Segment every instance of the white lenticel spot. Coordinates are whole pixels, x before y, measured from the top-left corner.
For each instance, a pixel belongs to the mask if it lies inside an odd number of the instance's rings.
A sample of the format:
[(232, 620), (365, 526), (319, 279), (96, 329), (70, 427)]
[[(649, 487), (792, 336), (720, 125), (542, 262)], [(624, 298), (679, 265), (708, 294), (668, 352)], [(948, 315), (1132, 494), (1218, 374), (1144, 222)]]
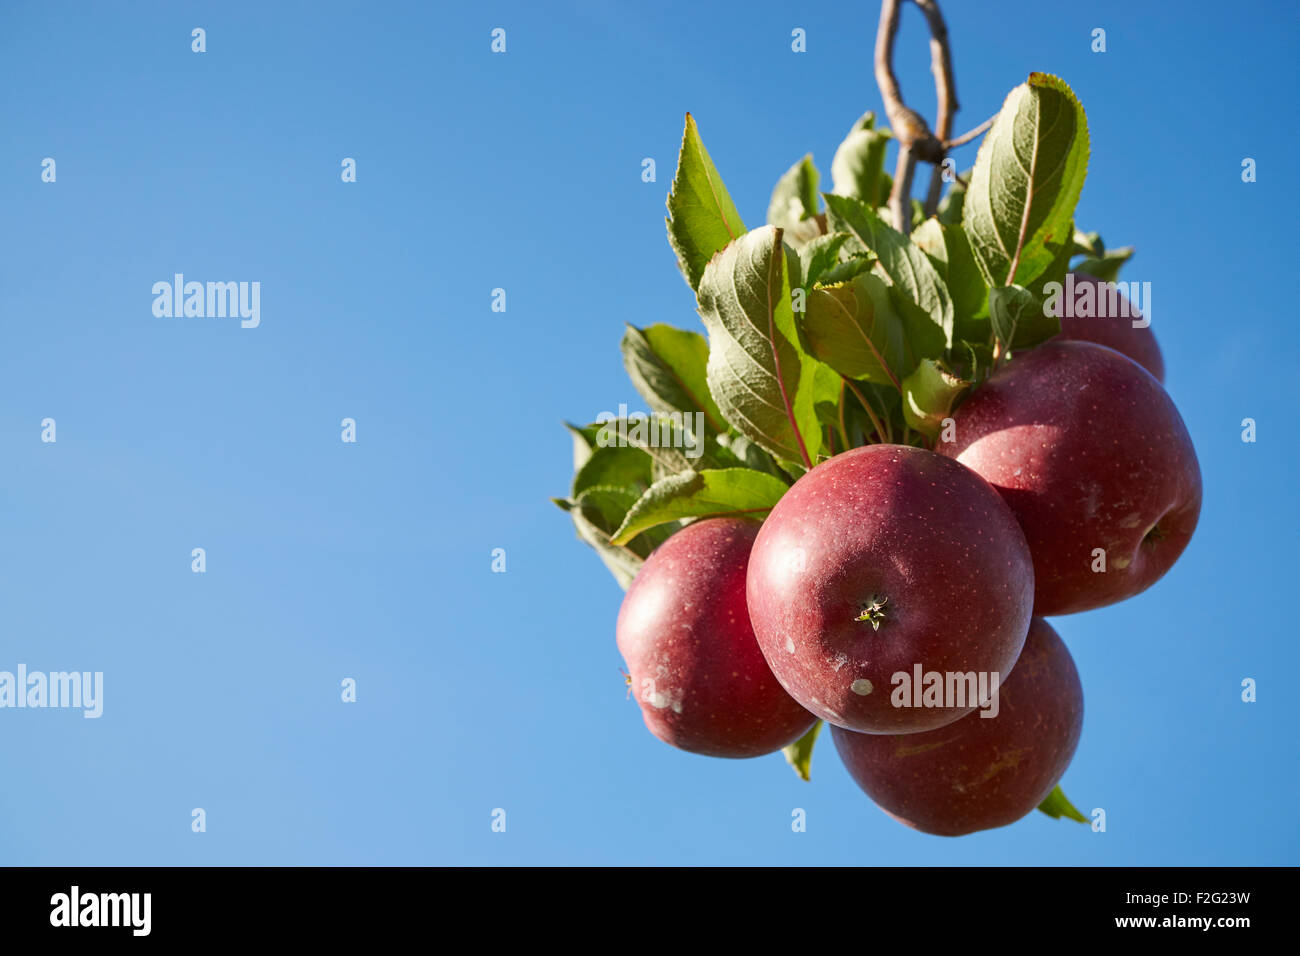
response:
[(856, 679), (850, 686), (850, 690), (854, 693), (863, 696), (869, 695), (873, 689), (872, 683), (866, 679)]
[(787, 639), (785, 644), (785, 648), (787, 652), (793, 654), (796, 649), (792, 639), (788, 638)]

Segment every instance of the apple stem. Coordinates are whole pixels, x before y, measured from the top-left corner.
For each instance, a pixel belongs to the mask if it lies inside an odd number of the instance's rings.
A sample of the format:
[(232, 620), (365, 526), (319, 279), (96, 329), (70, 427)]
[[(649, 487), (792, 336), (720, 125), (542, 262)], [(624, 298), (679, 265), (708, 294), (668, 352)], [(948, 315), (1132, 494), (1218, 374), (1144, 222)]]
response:
[(860, 403), (871, 422), (875, 430), (880, 443), (892, 443), (892, 435), (877, 415), (861, 390), (848, 378), (841, 376), (842, 381), (853, 393)]

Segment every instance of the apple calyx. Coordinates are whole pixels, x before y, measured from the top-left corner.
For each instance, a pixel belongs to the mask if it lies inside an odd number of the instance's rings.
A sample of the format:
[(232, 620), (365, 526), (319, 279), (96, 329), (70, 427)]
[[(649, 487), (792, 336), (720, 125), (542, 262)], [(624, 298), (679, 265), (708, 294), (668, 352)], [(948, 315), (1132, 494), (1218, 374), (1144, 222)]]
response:
[(871, 624), (874, 631), (878, 631), (880, 626), (886, 619), (884, 608), (888, 601), (888, 597), (880, 597), (872, 596), (863, 606), (862, 612), (853, 620)]

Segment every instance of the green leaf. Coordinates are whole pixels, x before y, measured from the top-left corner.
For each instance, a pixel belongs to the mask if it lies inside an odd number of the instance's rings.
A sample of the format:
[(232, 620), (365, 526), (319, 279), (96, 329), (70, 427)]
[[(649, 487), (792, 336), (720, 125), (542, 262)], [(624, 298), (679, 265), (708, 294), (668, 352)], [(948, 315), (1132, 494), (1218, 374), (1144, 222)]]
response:
[(982, 381), (986, 376), (983, 372), (992, 366), (992, 347), (987, 338), (979, 341), (962, 340), (956, 345), (950, 358), (954, 374), (968, 381), (975, 382)]
[[(587, 489), (581, 494), (572, 499), (573, 510), (606, 536), (610, 538), (643, 493), (624, 488), (598, 486)], [(659, 529), (657, 533), (645, 536), (635, 542), (630, 541), (618, 546), (643, 559), (647, 557), (657, 545), (668, 537), (668, 529)]]
[(737, 458), (719, 443), (717, 436), (706, 428), (701, 432), (695, 428), (696, 422), (686, 420), (682, 413), (647, 415), (643, 412), (634, 412), (621, 417), (611, 417), (596, 424), (596, 454), (603, 448), (629, 447), (648, 456), (653, 465), (655, 478), (690, 470), (739, 465)]
[(669, 242), (677, 256), (679, 267), (691, 288), (697, 289), (706, 266), (712, 257), (734, 239), (744, 234), (746, 230), (738, 212), (701, 140), (693, 117), (688, 112), (675, 175), (667, 202), (669, 213), (667, 220)]
[(1106, 251), (1104, 243), (1099, 233), (1095, 232), (1084, 233), (1076, 228), (1073, 235), (1076, 248), (1076, 253), (1098, 258), (1104, 256)]
[[(884, 441), (883, 437), (877, 438), (875, 428), (869, 417), (865, 414), (858, 397), (847, 391), (845, 398), (845, 419), (850, 447), (854, 447), (878, 441)], [(859, 387), (859, 391), (866, 392), (867, 388)], [(878, 403), (873, 409), (879, 407)]]
[[(1021, 283), (1042, 273), (1057, 253), (1047, 244), (1073, 241), (1073, 215), (1086, 174), (1089, 140), (1085, 114), (1075, 95), (1063, 81), (1049, 74), (1031, 73), (1028, 82), (1012, 90), (980, 148), (964, 204), (963, 221), (976, 258), (990, 287)], [(1010, 273), (1019, 248), (1019, 258), (1014, 277)]]
[(838, 451), (843, 451), (848, 449), (835, 446), (831, 436), (827, 432), (828, 425), (832, 433), (838, 430), (839, 411), (843, 389), (843, 379), (837, 371), (825, 363), (809, 358), (808, 363), (812, 368), (814, 384), (812, 398), (813, 409), (815, 417), (822, 426), (818, 434), (818, 442), (819, 446), (814, 463), (830, 457)]
[(849, 238), (848, 233), (833, 233), (818, 236), (798, 249), (800, 264), (800, 284), (806, 289), (811, 290), (826, 272), (839, 263), (840, 249)]
[(874, 130), (874, 113), (869, 111), (857, 121), (837, 150), (832, 161), (832, 191), (836, 194), (858, 199), (873, 207), (878, 204), (883, 166), (887, 145), (892, 136), (888, 130)]
[(729, 433), (718, 437), (721, 447), (734, 456), (736, 466), (762, 471), (789, 482), (789, 477), (783, 472), (769, 453), (740, 433)]
[(911, 228), (914, 229), (922, 223), (927, 217), (925, 213), (923, 204), (920, 199), (913, 198), (910, 200), (911, 210)]
[(708, 353), (707, 340), (697, 333), (657, 323), (643, 330), (629, 325), (620, 344), (625, 368), (638, 392), (655, 412), (668, 415), (674, 411), (692, 415), (702, 413), (708, 426), (715, 431), (726, 430), (721, 414), (708, 391), (706, 372)]
[(781, 460), (813, 463), (821, 445), (815, 411), (815, 367), (798, 345), (791, 305), (790, 276), (799, 266), (783, 243), (781, 229), (766, 225), (733, 242), (709, 263), (701, 280), (697, 296), (699, 311), (708, 332), (710, 349), (707, 371), (709, 389), (723, 416), (735, 428)]
[(925, 253), (905, 236), (896, 231), (859, 200), (827, 194), (826, 199), (832, 231), (847, 231), (854, 237), (845, 248), (857, 245), (876, 254), (881, 268), (892, 284), (918, 305), (929, 318), (933, 328), (923, 325), (908, 330), (910, 343), (918, 355), (937, 355), (952, 344), (954, 321), (953, 304), (945, 283)]
[(597, 435), (601, 426), (597, 425), (577, 426), (565, 421), (564, 426), (571, 434), (573, 442), (573, 465), (575, 473), (585, 464), (597, 446)]
[(1063, 283), (1069, 268), (1069, 262), (1075, 251), (1074, 242), (1068, 239), (1060, 242), (1052, 240), (1047, 243), (1047, 249), (1054, 254), (1040, 272), (1027, 279), (1024, 286), (1042, 299), (1047, 295), (1046, 286), (1050, 283)]
[[(945, 339), (942, 331), (934, 323), (931, 315), (911, 299), (907, 292), (894, 285), (889, 285), (891, 303), (903, 322), (905, 347), (908, 355), (908, 370), (912, 368), (919, 358), (940, 358), (946, 351)], [(877, 268), (876, 274), (881, 274)]]
[(1060, 321), (1058, 317), (1045, 313), (1044, 301), (1026, 288), (1014, 286), (996, 287), (989, 290), (989, 310), (994, 334), (1005, 350), (1030, 347), (1060, 333)]
[(822, 721), (818, 720), (809, 731), (792, 744), (786, 746), (782, 751), (785, 758), (801, 779), (806, 782), (810, 780), (811, 761), (814, 744), (823, 725)]
[(746, 468), (727, 469), (690, 472), (661, 479), (644, 492), (630, 509), (612, 538), (613, 544), (623, 544), (642, 532), (667, 522), (691, 518), (720, 517), (764, 517), (789, 488), (784, 482), (766, 473)]
[(1117, 280), (1121, 267), (1133, 256), (1134, 248), (1130, 246), (1106, 251), (1099, 257), (1087, 257), (1074, 266), (1074, 271), (1085, 273), (1104, 282), (1113, 282)]
[(889, 287), (878, 277), (869, 273), (857, 276), (851, 283), (813, 290), (808, 295), (806, 312), (797, 320), (811, 354), (844, 376), (898, 386), (900, 376), (906, 374), (903, 321), (892, 305)]
[(600, 486), (619, 488), (635, 488), (638, 492), (652, 483), (652, 460), (645, 450), (630, 446), (595, 447), (588, 459), (577, 471), (574, 477), (571, 495), (575, 498), (589, 488)]
[(878, 210), (888, 213), (888, 202), (892, 191), (893, 177), (887, 172), (881, 172), (879, 179), (879, 192), (876, 199), (875, 205)]
[(934, 361), (928, 359), (921, 361), (915, 371), (903, 381), (903, 415), (908, 425), (933, 439), (941, 433), (944, 419), (948, 418), (955, 403), (971, 384), (959, 378)]
[[(855, 390), (861, 393), (861, 399), (855, 394), (852, 401), (847, 401), (846, 414), (852, 437), (855, 431), (861, 434), (862, 443), (881, 441), (891, 443), (901, 437), (904, 421), (902, 409), (903, 394), (895, 387), (866, 382), (854, 383)], [(877, 439), (875, 425), (862, 406), (869, 407), (885, 429), (884, 436)]]
[(627, 588), (652, 550), (665, 540), (676, 528), (671, 526), (656, 528), (626, 546), (614, 545), (610, 539), (611, 534), (639, 497), (636, 492), (618, 488), (594, 487), (586, 490), (571, 501), (555, 499), (555, 503), (570, 514), (579, 537), (593, 547), (623, 589)]
[(986, 318), (988, 289), (974, 257), (967, 237), (960, 223), (945, 226), (936, 218), (929, 218), (912, 233), (912, 241), (925, 252), (946, 284), (953, 302), (955, 321), (954, 339), (987, 339), (989, 325), (980, 318)]
[(1043, 802), (1037, 808), (1054, 819), (1065, 817), (1071, 820), (1086, 824), (1090, 822), (1068, 799), (1058, 784)]
[(970, 181), (972, 170), (966, 170), (954, 179), (938, 206), (936, 215), (943, 225), (952, 225), (961, 223), (964, 203), (967, 188), (965, 184)]
[(852, 255), (840, 262), (830, 267), (819, 276), (819, 285), (826, 286), (837, 284), (849, 281), (859, 275), (871, 272), (878, 260), (872, 253)]
[(807, 154), (781, 177), (772, 193), (767, 214), (767, 223), (786, 230), (794, 228), (798, 222), (814, 217), (818, 212), (817, 186), (820, 178), (811, 154)]

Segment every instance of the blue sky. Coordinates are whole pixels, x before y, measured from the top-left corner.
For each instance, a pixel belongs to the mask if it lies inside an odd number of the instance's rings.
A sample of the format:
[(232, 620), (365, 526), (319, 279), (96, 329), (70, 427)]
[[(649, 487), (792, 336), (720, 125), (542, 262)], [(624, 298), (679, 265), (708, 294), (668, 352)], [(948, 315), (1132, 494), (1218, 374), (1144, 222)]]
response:
[[(104, 717), (63, 710), (0, 710), (0, 864), (1248, 864), (1300, 862), (1295, 815), (1298, 645), (1286, 595), (1295, 583), (1294, 310), (1291, 160), (1300, 145), (1289, 116), (1299, 14), (1291, 3), (1183, 4), (1108, 2), (1059, 7), (1009, 2), (947, 3), (964, 130), (986, 118), (1032, 69), (1062, 75), (1089, 111), (1092, 153), (1077, 222), (1139, 252), (1123, 277), (1150, 281), (1169, 385), (1198, 447), (1206, 492), (1200, 530), (1178, 566), (1151, 591), (1121, 606), (1054, 621), (1080, 667), (1087, 705), (1082, 743), (1063, 784), (1080, 809), (1106, 808), (1105, 834), (1035, 814), (1011, 827), (956, 840), (918, 835), (889, 820), (855, 788), (825, 740), (805, 785), (775, 756), (737, 763), (684, 755), (650, 737), (622, 687), (613, 623), (623, 593), (547, 498), (566, 493), (572, 462), (561, 423), (638, 402), (617, 355), (623, 322), (701, 327), (663, 234), (664, 201), (688, 109), (748, 224), (761, 224), (773, 182), (809, 149), (828, 179), (832, 152), (862, 110), (880, 106), (869, 62), (877, 12), (873, 4), (496, 4), (8, 3), (0, 14), (0, 437), (5, 453), (0, 533), (0, 669), (104, 671)], [(178, 271), (193, 279), (261, 282), (261, 326), (242, 330), (237, 320), (155, 318), (150, 287)], [(896, 69), (911, 106), (934, 113), (923, 19), (905, 8)], [(507, 54), (489, 52), (491, 28), (507, 29)], [(1258, 703), (1240, 702), (1242, 678), (1258, 680)], [(207, 53), (190, 52), (191, 28), (207, 29)], [(356, 678), (358, 702), (339, 702), (342, 678)], [(1107, 29), (1107, 53), (1090, 52), (1091, 29)], [(807, 30), (808, 53), (789, 52), (794, 27)], [(206, 548), (207, 573), (190, 573), (192, 548)], [(342, 158), (357, 159), (357, 183), (340, 182)], [(1258, 161), (1258, 183), (1240, 181), (1242, 158)], [(1258, 442), (1241, 442), (1242, 418), (1258, 420)], [(491, 550), (506, 548), (507, 573), (491, 573)], [(357, 420), (357, 443), (340, 441), (342, 418)], [(657, 160), (658, 182), (641, 182), (642, 158)], [(790, 832), (794, 807), (807, 810), (807, 833)], [(40, 182), (43, 158), (57, 160), (57, 182)], [(44, 418), (57, 420), (57, 443), (39, 440)], [(193, 808), (207, 811), (207, 833), (191, 832)], [(506, 833), (491, 832), (493, 808), (507, 810)], [(507, 289), (507, 312), (490, 310), (495, 287)]]

